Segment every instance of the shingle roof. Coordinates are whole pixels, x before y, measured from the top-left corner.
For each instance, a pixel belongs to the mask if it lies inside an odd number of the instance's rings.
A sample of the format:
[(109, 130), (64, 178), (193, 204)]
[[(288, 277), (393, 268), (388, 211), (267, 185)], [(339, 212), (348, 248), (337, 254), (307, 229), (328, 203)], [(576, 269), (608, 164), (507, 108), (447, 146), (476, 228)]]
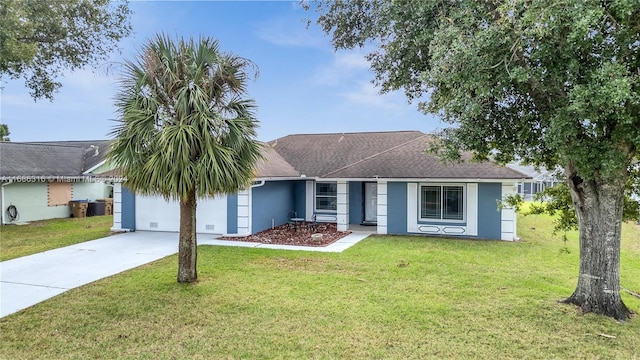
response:
[(373, 178), (377, 176), (383, 178), (484, 179), (520, 179), (529, 177), (519, 172), (490, 162), (479, 163), (466, 161), (454, 164), (446, 164), (439, 161), (436, 156), (424, 152), (432, 137), (418, 131), (405, 131), (401, 132), (383, 132), (305, 135), (290, 135), (268, 143), (300, 173), (310, 177), (333, 178)]
[(425, 135), (417, 131), (399, 131), (394, 132), (343, 133), (327, 134), (291, 135), (280, 138), (269, 143), (274, 149), (302, 175), (310, 177), (322, 177), (329, 173), (362, 160), (376, 154)]
[(426, 135), (417, 139), (380, 153), (362, 161), (327, 174), (327, 177), (348, 178), (365, 178), (378, 176), (386, 178), (418, 178), (451, 179), (521, 179), (527, 176), (507, 167), (500, 166), (491, 162), (469, 162), (470, 157), (467, 153), (462, 157), (467, 160), (460, 163), (444, 163), (438, 159), (436, 155), (424, 153), (432, 137)]
[(83, 158), (83, 171), (86, 171), (97, 165), (104, 160), (104, 156), (107, 152), (111, 143), (111, 140), (91, 140), (89, 141), (64, 141), (42, 142), (25, 142), (25, 144), (59, 145), (66, 146), (80, 147), (86, 149)]
[[(418, 131), (399, 131), (395, 132), (375, 132), (289, 135), (270, 142), (263, 147), (264, 160), (257, 164), (256, 178), (295, 178), (304, 176), (322, 178), (380, 178), (457, 179), (521, 179), (530, 177), (520, 172), (488, 162), (481, 163), (467, 162), (452, 164), (444, 164), (433, 155), (424, 153), (431, 136)], [(109, 141), (67, 141), (63, 142), (18, 143), (14, 142), (0, 142), (0, 177), (23, 176), (79, 176), (102, 161), (109, 145)]]
[[(263, 144), (261, 151), (264, 158), (257, 163), (255, 176), (258, 178), (295, 178), (300, 177), (300, 174), (271, 147), (264, 143)], [(121, 168), (116, 168), (97, 174), (96, 177), (103, 178), (123, 178), (123, 172)]]
[(297, 171), (271, 147), (266, 144), (262, 148), (262, 154), (265, 158), (258, 162), (256, 171), (257, 175), (256, 176), (260, 178), (287, 177), (299, 177), (301, 174)]
[(81, 176), (84, 172), (103, 161), (109, 141), (89, 141), (86, 142), (0, 142), (0, 176), (6, 177), (19, 176)]
[(511, 163), (506, 165), (508, 167), (512, 169), (520, 172), (530, 177), (535, 181), (558, 181), (555, 175), (554, 171), (547, 170), (546, 168), (542, 167), (537, 168), (533, 166), (529, 165), (523, 165), (519, 163)]

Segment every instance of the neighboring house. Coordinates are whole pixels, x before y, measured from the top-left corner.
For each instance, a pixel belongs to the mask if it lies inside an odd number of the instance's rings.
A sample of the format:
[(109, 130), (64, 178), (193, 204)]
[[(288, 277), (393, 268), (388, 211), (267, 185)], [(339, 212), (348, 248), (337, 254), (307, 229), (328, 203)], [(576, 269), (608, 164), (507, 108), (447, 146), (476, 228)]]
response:
[(524, 165), (517, 163), (511, 163), (506, 166), (528, 176), (528, 179), (521, 181), (517, 184), (517, 193), (526, 201), (534, 200), (536, 194), (548, 188), (553, 186), (561, 181), (557, 179), (554, 172), (550, 171), (543, 167), (537, 168), (530, 165)]
[(104, 181), (95, 178), (94, 174), (108, 168), (105, 164), (104, 157), (109, 145), (109, 141), (65, 141), (61, 142), (0, 142), (0, 180), (1, 184), (0, 201), (2, 208), (2, 223), (23, 222), (55, 218), (62, 218), (71, 216), (69, 200), (94, 200), (110, 197), (112, 190)]
[[(444, 164), (425, 152), (430, 136), (417, 131), (298, 135), (290, 135), (265, 144), (264, 153), (266, 160), (259, 164), (254, 184), (233, 194), (223, 194), (212, 199), (200, 199), (197, 206), (197, 232), (244, 236), (286, 223), (289, 212), (295, 211), (299, 217), (311, 220), (315, 213), (319, 221), (336, 222), (340, 231), (366, 224), (379, 234), (423, 234), (509, 240), (517, 239), (514, 209), (507, 207), (498, 208), (498, 203), (504, 196), (516, 193), (516, 184), (528, 176), (514, 170), (491, 163), (466, 162), (455, 164)], [(114, 230), (179, 231), (179, 206), (175, 200), (167, 201), (159, 196), (145, 196), (134, 194), (117, 181), (114, 185)]]

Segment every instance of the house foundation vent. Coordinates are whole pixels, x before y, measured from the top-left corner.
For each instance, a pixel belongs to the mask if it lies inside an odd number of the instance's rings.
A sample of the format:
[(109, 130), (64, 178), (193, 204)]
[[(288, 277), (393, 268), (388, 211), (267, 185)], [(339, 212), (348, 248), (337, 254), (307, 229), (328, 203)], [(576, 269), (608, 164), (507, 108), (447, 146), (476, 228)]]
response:
[(205, 224), (205, 228), (207, 231), (211, 231), (215, 230), (215, 226), (211, 224), (207, 224), (206, 226)]
[(150, 222), (149, 227), (152, 228), (158, 228), (158, 223), (156, 222)]

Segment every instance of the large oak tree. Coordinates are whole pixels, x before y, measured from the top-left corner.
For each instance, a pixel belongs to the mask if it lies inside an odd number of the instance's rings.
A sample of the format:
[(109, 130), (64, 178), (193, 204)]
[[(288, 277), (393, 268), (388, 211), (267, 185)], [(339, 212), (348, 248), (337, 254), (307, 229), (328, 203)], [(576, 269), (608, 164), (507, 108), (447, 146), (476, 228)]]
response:
[(75, 70), (88, 65), (97, 65), (106, 60), (116, 50), (120, 39), (129, 35), (131, 30), (129, 22), (130, 11), (126, 1), (94, 0), (0, 0), (0, 75), (15, 79), (22, 77), (34, 100), (42, 98), (52, 100), (54, 94), (62, 85), (57, 79), (66, 70)]
[(140, 194), (159, 194), (168, 199), (177, 199), (180, 204), (180, 226), (177, 282), (193, 282), (197, 280), (196, 206), (198, 197), (210, 197), (227, 193), (234, 193), (250, 184), (253, 178), (256, 161), (261, 158), (260, 144), (256, 139), (257, 120), (254, 115), (255, 101), (245, 98), (254, 63), (244, 58), (222, 52), (217, 41), (206, 37), (196, 40), (176, 40), (164, 35), (158, 35), (143, 46), (136, 60), (127, 62), (116, 99), (116, 105), (119, 113), (118, 122), (113, 132), (115, 139), (108, 156), (115, 166), (121, 169), (125, 180), (124, 185)]
[(324, 2), (314, 7), (321, 13), (318, 22), (327, 34), (331, 34), (336, 49), (363, 46), (375, 47), (368, 57), (382, 92), (403, 88), (409, 99), (427, 99), (420, 107), (454, 126), (441, 132), (443, 154), (454, 158), (460, 151), (473, 151), (479, 159), (493, 158), (504, 163), (517, 157), (525, 162), (553, 168), (559, 166), (564, 169), (578, 221), (580, 249), (580, 269), (575, 292), (564, 301), (579, 306), (585, 312), (593, 312), (624, 320), (631, 315), (620, 296), (620, 238), (624, 189), (640, 145), (640, 4), (634, 0), (605, 1), (585, 0), (462, 0), (458, 1), (368, 0)]

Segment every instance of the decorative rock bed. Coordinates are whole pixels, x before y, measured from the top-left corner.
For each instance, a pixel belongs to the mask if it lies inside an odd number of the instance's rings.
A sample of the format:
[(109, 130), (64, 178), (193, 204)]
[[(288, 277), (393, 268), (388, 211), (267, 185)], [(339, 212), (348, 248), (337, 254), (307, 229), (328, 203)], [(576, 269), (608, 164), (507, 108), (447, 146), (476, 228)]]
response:
[(242, 241), (269, 244), (308, 246), (323, 247), (335, 242), (351, 233), (350, 231), (337, 231), (336, 223), (320, 223), (315, 225), (315, 229), (310, 230), (306, 224), (300, 224), (297, 229), (286, 225), (286, 224), (251, 235), (244, 237), (223, 237), (219, 239), (225, 240)]

